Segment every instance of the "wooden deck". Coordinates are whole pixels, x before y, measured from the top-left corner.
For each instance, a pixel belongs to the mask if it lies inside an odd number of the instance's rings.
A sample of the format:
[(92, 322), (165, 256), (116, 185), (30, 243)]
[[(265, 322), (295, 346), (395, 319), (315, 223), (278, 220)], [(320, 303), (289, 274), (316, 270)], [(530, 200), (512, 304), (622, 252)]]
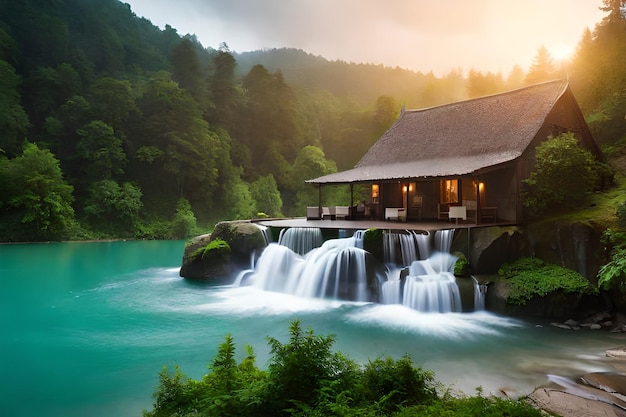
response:
[(489, 223), (479, 224), (463, 222), (447, 221), (436, 221), (408, 222), (375, 220), (311, 220), (304, 217), (300, 218), (276, 219), (256, 219), (252, 221), (268, 227), (285, 228), (297, 227), (304, 228), (340, 229), (359, 230), (363, 230), (373, 228), (391, 230), (406, 230), (428, 232), (433, 232), (439, 230), (484, 227), (510, 225), (510, 223)]

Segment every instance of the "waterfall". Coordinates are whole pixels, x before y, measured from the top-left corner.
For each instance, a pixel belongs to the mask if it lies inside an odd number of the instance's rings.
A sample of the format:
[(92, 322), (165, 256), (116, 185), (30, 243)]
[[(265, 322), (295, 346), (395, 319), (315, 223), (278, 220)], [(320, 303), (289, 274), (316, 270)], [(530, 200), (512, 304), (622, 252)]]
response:
[(383, 241), (385, 257), (385, 262), (403, 265), (410, 265), (413, 261), (427, 258), (430, 252), (428, 235), (407, 230), (406, 233), (385, 233), (383, 236)]
[[(368, 270), (366, 261), (369, 254), (363, 248), (364, 230), (356, 231), (352, 237), (332, 239), (322, 243), (321, 229), (315, 228), (290, 228), (281, 230), (278, 243), (270, 243), (250, 270), (243, 271), (237, 278), (235, 285), (248, 284), (263, 290), (286, 293), (303, 297), (326, 298), (365, 302), (379, 300), (385, 304), (402, 304), (418, 311), (435, 313), (461, 312), (462, 308), (460, 293), (453, 271), (457, 258), (449, 253), (454, 230), (443, 230), (435, 232), (433, 242), (428, 234), (412, 232), (383, 234), (383, 240), (387, 270), (386, 278), (380, 283), (378, 291), (372, 285), (379, 269)], [(484, 309), (485, 286), (481, 286), (474, 280), (474, 305), (476, 310)], [(431, 249), (431, 242), (435, 247)]]
[(288, 228), (286, 229), (282, 229), (279, 235), (278, 244), (289, 248), (293, 251), (301, 255), (305, 254), (316, 248), (321, 246), (323, 242), (322, 234), (320, 228)]
[(400, 276), (402, 269), (398, 268), (394, 268), (394, 269), (387, 271), (387, 280), (382, 283), (381, 288), (381, 302), (384, 304), (402, 304), (402, 281), (400, 278)]
[(266, 246), (270, 244), (273, 240), (271, 232), (271, 230), (266, 226), (258, 224), (254, 224), (261, 230), (262, 236), (263, 234), (264, 241)]
[(472, 278), (474, 285), (474, 311), (481, 311), (485, 310), (485, 299), (487, 291), (487, 285), (481, 284), (472, 276)]
[(419, 259), (423, 260), (428, 258), (431, 252), (430, 249), (430, 235), (426, 233), (422, 233), (412, 232), (418, 248), (418, 252), (420, 256)]
[(354, 241), (354, 246), (363, 249), (363, 243), (364, 235), (366, 231), (364, 230), (357, 230), (352, 237)]
[(442, 230), (435, 231), (435, 250), (440, 252), (449, 253), (451, 248), (452, 242), (454, 235), (454, 229), (446, 229)]
[(444, 313), (461, 311), (462, 307), (460, 293), (454, 276), (452, 272), (457, 258), (449, 254), (439, 253), (426, 260), (414, 261), (409, 267), (404, 288), (402, 303), (407, 306), (419, 311)]
[(281, 292), (305, 297), (328, 298), (358, 301), (370, 301), (370, 295), (368, 290), (366, 265), (365, 261), (366, 251), (355, 246), (357, 239), (353, 237), (328, 240), (321, 247), (313, 249), (303, 256), (280, 244), (269, 244), (257, 262), (254, 270), (248, 277), (249, 284), (264, 290)]

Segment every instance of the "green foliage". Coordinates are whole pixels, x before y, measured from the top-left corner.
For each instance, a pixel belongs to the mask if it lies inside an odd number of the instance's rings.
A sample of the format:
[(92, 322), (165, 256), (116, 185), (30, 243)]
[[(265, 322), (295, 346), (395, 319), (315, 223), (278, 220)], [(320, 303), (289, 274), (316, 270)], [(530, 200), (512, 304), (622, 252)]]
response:
[(395, 415), (397, 417), (411, 417), (415, 416), (426, 417), (458, 416), (471, 417), (477, 416), (484, 417), (540, 417), (545, 415), (545, 412), (534, 407), (532, 403), (523, 399), (518, 400), (508, 399), (503, 399), (496, 397), (485, 397), (479, 387), (476, 395), (471, 397), (463, 396), (446, 396), (445, 401), (438, 401), (423, 405), (419, 405), (405, 408)]
[(281, 217), (281, 213), (283, 202), (275, 180), (272, 174), (263, 177), (259, 177), (257, 180), (250, 184), (250, 190), (252, 198), (256, 201), (256, 209), (272, 217)]
[(624, 74), (623, 58), (626, 54), (626, 20), (623, 13), (623, 2), (619, 0), (606, 0), (601, 8), (608, 15), (592, 30), (587, 30), (579, 44), (571, 66), (572, 72), (571, 76), (572, 87), (584, 113), (589, 116), (589, 125), (595, 138), (602, 144), (611, 144), (624, 139), (626, 135), (626, 127), (623, 110), (626, 106), (626, 96), (620, 93), (626, 88), (626, 78)]
[(19, 78), (15, 72), (14, 68), (7, 62), (0, 59), (0, 149), (11, 156), (19, 154), (19, 146), (23, 137), (29, 126), (28, 116), (20, 103), (19, 82)]
[[(612, 177), (611, 170), (594, 158), (590, 152), (580, 147), (573, 133), (565, 133), (555, 138), (552, 138), (544, 142), (536, 148), (536, 166), (529, 178), (523, 181), (527, 187), (523, 194), (523, 204), (529, 211), (531, 215), (538, 216), (549, 210), (572, 208), (583, 204), (587, 199), (590, 192), (599, 189), (613, 181), (606, 177)], [(577, 182), (571, 179), (577, 177)]]
[(626, 202), (624, 202), (617, 207), (616, 214), (618, 221), (618, 226), (623, 229), (626, 229)]
[(193, 258), (199, 258), (207, 262), (227, 259), (231, 252), (231, 248), (229, 244), (225, 241), (221, 239), (217, 238), (209, 242), (204, 248), (200, 248), (194, 252), (191, 256)]
[(426, 371), (414, 366), (410, 357), (407, 355), (398, 360), (387, 357), (370, 361), (364, 366), (361, 385), (363, 400), (367, 403), (374, 403), (384, 414), (388, 414), (402, 407), (411, 406), (419, 404), (428, 404), (437, 398), (434, 382), (434, 374), (430, 371)]
[[(214, 224), (226, 218), (245, 218), (260, 212), (270, 215), (302, 216), (307, 205), (317, 205), (317, 189), (303, 181), (343, 169), (350, 169), (396, 119), (402, 102), (409, 108), (422, 108), (458, 101), (477, 94), (518, 87), (525, 75), (518, 70), (505, 81), (498, 75), (470, 72), (469, 79), (456, 69), (442, 77), (397, 68), (332, 61), (294, 49), (274, 49), (241, 54), (232, 53), (224, 43), (217, 51), (200, 45), (194, 36), (181, 37), (170, 25), (162, 29), (134, 15), (129, 5), (113, 0), (100, 1), (66, 0), (62, 1), (0, 2), (0, 153), (9, 158), (19, 157), (25, 137), (52, 152), (60, 161), (63, 178), (74, 187), (76, 213), (93, 212), (92, 184), (104, 180), (133, 184), (141, 190), (143, 205), (132, 229), (124, 225), (124, 232), (145, 238), (179, 236), (193, 224), (189, 211), (180, 211), (171, 219), (180, 197), (188, 201), (199, 224)], [(609, 145), (626, 138), (623, 110), (625, 103), (622, 57), (626, 56), (624, 21), (615, 14), (614, 8), (605, 8), (610, 17), (585, 34), (572, 67), (572, 86), (596, 138)], [(85, 226), (96, 236), (114, 234), (110, 222), (98, 221), (89, 213)], [(18, 239), (20, 219), (4, 215), (2, 222), (8, 239)], [(336, 205), (347, 205), (349, 192), (329, 188), (323, 198)], [(611, 176), (605, 165), (597, 165), (600, 179)], [(549, 191), (536, 200), (539, 211)], [(578, 188), (565, 201), (576, 200)], [(276, 182), (260, 185), (271, 175)], [(603, 187), (602, 180), (591, 188)]]
[(460, 277), (465, 276), (469, 276), (471, 272), (471, 266), (468, 259), (463, 253), (458, 252), (454, 254), (457, 258), (454, 268), (454, 275)]
[(372, 228), (366, 230), (363, 236), (363, 248), (374, 256), (381, 261), (384, 261), (384, 250), (383, 239), (384, 231), (381, 229)]
[(113, 128), (102, 121), (97, 120), (91, 122), (76, 131), (80, 138), (77, 144), (77, 154), (87, 160), (88, 164), (86, 168), (90, 178), (94, 180), (108, 180), (123, 174), (123, 168), (126, 162), (126, 156), (122, 147), (122, 140), (115, 136)]
[(26, 143), (22, 155), (11, 160), (0, 158), (0, 211), (2, 220), (0, 224), (0, 235), (9, 240), (29, 241), (59, 240), (69, 237), (71, 229), (75, 227), (74, 211), (72, 207), (73, 197), (73, 187), (64, 180), (59, 162), (51, 152), (45, 149), (40, 149), (36, 144)]
[(177, 204), (176, 211), (172, 222), (171, 231), (171, 237), (175, 239), (181, 239), (186, 238), (196, 233), (198, 228), (196, 218), (189, 202), (185, 198), (180, 198)]
[(193, 391), (192, 388), (193, 382), (183, 374), (179, 367), (175, 366), (173, 376), (167, 368), (163, 368), (159, 375), (159, 389), (155, 394), (154, 413), (143, 412), (143, 416), (152, 416), (156, 417), (176, 415), (186, 408), (193, 399), (192, 395)]
[(303, 331), (298, 320), (290, 324), (290, 340), (285, 344), (272, 337), (268, 337), (272, 355), (269, 367), (267, 406), (276, 411), (287, 409), (298, 404), (314, 405), (323, 387), (329, 387), (329, 382), (334, 382), (335, 391), (346, 387), (353, 376), (354, 363), (338, 353), (333, 353), (332, 349), (335, 339), (332, 335), (327, 336), (315, 335), (312, 330)]
[(505, 400), (483, 396), (479, 388), (477, 397), (451, 396), (447, 390), (442, 397), (436, 393), (440, 386), (434, 380), (434, 374), (415, 366), (408, 355), (396, 360), (388, 357), (375, 359), (362, 366), (351, 360), (340, 352), (333, 352), (334, 336), (314, 335), (313, 330), (303, 331), (298, 320), (290, 324), (288, 341), (283, 343), (272, 337), (267, 337), (272, 353), (267, 371), (256, 368), (254, 351), (248, 345), (246, 357), (237, 364), (235, 344), (231, 335), (227, 335), (209, 366), (209, 372), (198, 381), (186, 378), (177, 366), (172, 374), (165, 368), (159, 375), (159, 383), (154, 395), (155, 400), (152, 411), (143, 411), (143, 417), (198, 416), (250, 417), (275, 416), (325, 417), (330, 416), (455, 416), (538, 416), (542, 414), (525, 401)]
[(103, 180), (92, 183), (89, 188), (89, 196), (85, 204), (85, 212), (92, 223), (111, 233), (126, 236), (132, 235), (139, 222), (139, 214), (143, 206), (142, 200), (142, 191), (137, 185), (127, 182), (120, 184), (112, 180)]
[(606, 290), (613, 289), (618, 289), (623, 292), (626, 291), (626, 232), (615, 231), (611, 229), (607, 229), (603, 234), (602, 239), (606, 251), (609, 255), (609, 261), (601, 267), (598, 273), (598, 286)]
[(551, 293), (558, 292), (569, 294), (597, 294), (598, 290), (583, 277), (575, 271), (552, 264), (548, 264), (537, 258), (521, 258), (512, 264), (504, 264), (499, 271), (500, 276), (510, 282), (511, 286), (507, 300), (511, 304), (523, 305), (533, 297), (543, 297)]
[(292, 178), (295, 183), (296, 195), (295, 209), (298, 214), (306, 213), (306, 206), (316, 206), (318, 203), (318, 191), (317, 187), (305, 183), (306, 180), (333, 173), (337, 171), (336, 164), (332, 161), (326, 159), (324, 152), (316, 146), (307, 146), (299, 150), (295, 161), (293, 165)]

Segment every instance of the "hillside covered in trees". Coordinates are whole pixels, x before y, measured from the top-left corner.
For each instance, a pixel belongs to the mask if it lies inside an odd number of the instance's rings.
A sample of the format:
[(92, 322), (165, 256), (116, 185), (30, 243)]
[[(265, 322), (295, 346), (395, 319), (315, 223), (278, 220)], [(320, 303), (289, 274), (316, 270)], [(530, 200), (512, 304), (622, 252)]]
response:
[[(626, 25), (621, 0), (604, 0), (606, 17), (594, 30), (583, 33), (576, 55), (568, 66), (556, 65), (543, 47), (527, 73), (516, 67), (509, 75), (453, 70), (444, 77), (377, 65), (331, 61), (293, 49), (276, 49), (233, 54), (224, 43), (217, 50), (201, 45), (193, 35), (182, 36), (169, 26), (162, 30), (134, 14), (128, 5), (116, 0), (11, 0), (0, 2), (0, 241), (28, 241), (117, 237), (154, 238), (183, 238), (220, 220), (255, 217), (303, 215), (305, 206), (317, 202), (317, 192), (303, 180), (352, 167), (398, 116), (402, 104), (410, 108), (427, 107), (484, 95), (569, 75), (574, 92), (597, 139), (609, 153), (621, 150), (626, 139)], [(346, 191), (339, 189), (327, 196), (329, 203), (346, 204)]]

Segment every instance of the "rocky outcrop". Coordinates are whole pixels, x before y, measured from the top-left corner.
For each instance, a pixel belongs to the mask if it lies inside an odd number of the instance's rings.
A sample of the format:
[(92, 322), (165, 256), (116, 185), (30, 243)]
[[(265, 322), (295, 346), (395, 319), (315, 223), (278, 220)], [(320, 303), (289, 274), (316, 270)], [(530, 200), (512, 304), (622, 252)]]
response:
[[(228, 278), (236, 271), (249, 267), (252, 255), (263, 250), (267, 243), (261, 228), (248, 221), (218, 222), (212, 233), (198, 236), (188, 241), (185, 247), (180, 273), (181, 277), (193, 279), (210, 280), (215, 280)], [(205, 254), (204, 248), (217, 239), (225, 241), (230, 248), (230, 252), (226, 256), (212, 257)]]
[(472, 230), (473, 238), (473, 245), (470, 251), (470, 261), (476, 274), (495, 274), (504, 263), (511, 263), (518, 259), (529, 255), (529, 246), (528, 239), (523, 235), (523, 230), (516, 226), (506, 227), (493, 227), (476, 228)]
[(574, 270), (586, 278), (593, 284), (597, 284), (596, 276), (603, 263), (601, 252), (604, 246), (600, 242), (602, 231), (595, 228), (591, 225), (579, 222), (571, 223), (557, 223), (548, 225), (542, 224), (533, 224), (528, 227), (528, 237), (532, 256), (540, 258), (547, 262)]
[(538, 388), (528, 397), (537, 407), (549, 412), (565, 417), (583, 417), (592, 416), (615, 417), (626, 417), (626, 376), (623, 372), (626, 364), (625, 346), (606, 350), (606, 356), (613, 359), (613, 364), (616, 369), (616, 372), (596, 372), (583, 375), (576, 381), (560, 377), (552, 376), (550, 385)]
[(523, 305), (515, 305), (507, 302), (511, 285), (508, 281), (495, 281), (489, 284), (486, 296), (486, 306), (487, 310), (510, 316), (539, 317), (546, 317), (558, 319), (565, 319), (579, 316), (582, 303), (582, 297), (578, 294), (567, 294), (561, 291), (557, 291), (550, 293), (543, 297), (535, 297), (529, 300)]

